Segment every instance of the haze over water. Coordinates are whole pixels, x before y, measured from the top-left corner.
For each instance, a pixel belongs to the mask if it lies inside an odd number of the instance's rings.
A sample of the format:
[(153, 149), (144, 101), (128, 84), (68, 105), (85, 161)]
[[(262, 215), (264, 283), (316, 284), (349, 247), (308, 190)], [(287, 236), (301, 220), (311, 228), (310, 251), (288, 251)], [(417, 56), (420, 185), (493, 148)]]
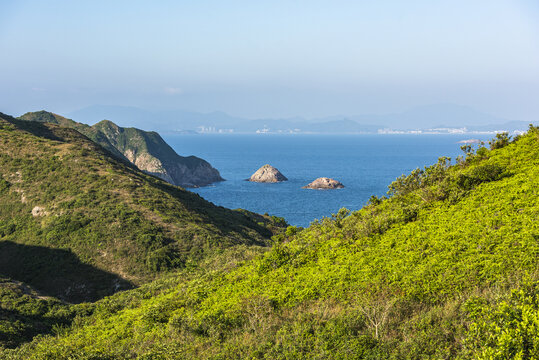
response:
[[(381, 196), (386, 194), (388, 185), (397, 177), (414, 169), (435, 163), (440, 156), (450, 156), (453, 160), (462, 153), (458, 141), (469, 138), (470, 135), (179, 135), (163, 134), (164, 139), (182, 156), (195, 154), (209, 161), (227, 181), (199, 189), (190, 189), (215, 204), (230, 208), (242, 208), (257, 212), (284, 217), (290, 225), (306, 226), (313, 220), (329, 216), (344, 207), (355, 211), (365, 205), (371, 195)], [(287, 177), (290, 181), (275, 184), (253, 183), (244, 180), (266, 163), (273, 165)], [(346, 188), (338, 190), (309, 190), (300, 188), (316, 178), (322, 176), (334, 178), (342, 182)], [(479, 139), (488, 140), (492, 135), (482, 135)]]

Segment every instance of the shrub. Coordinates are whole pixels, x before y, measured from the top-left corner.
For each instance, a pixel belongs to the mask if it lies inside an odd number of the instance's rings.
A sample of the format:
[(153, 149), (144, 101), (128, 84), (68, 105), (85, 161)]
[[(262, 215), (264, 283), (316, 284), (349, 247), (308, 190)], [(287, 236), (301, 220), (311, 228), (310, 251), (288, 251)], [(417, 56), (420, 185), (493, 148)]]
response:
[(463, 189), (469, 190), (484, 182), (488, 182), (497, 180), (501, 178), (503, 173), (505, 169), (499, 165), (495, 164), (486, 164), (475, 167), (467, 174), (460, 174), (456, 181), (457, 185)]
[(167, 270), (178, 267), (182, 266), (184, 264), (184, 260), (180, 258), (179, 254), (175, 250), (170, 247), (164, 247), (153, 251), (148, 254), (146, 260), (146, 264), (147, 268), (151, 271), (160, 271)]
[(0, 194), (5, 192), (9, 189), (10, 185), (10, 183), (5, 180), (0, 176)]
[(498, 133), (496, 134), (496, 138), (490, 141), (489, 142), (489, 143), (491, 150), (502, 148), (506, 146), (510, 143), (510, 138), (511, 138), (508, 134), (508, 132), (501, 132), (503, 133)]
[(295, 226), (288, 226), (285, 233), (287, 237), (289, 237), (295, 235), (298, 231), (297, 227)]
[(498, 360), (507, 359), (539, 359), (539, 282), (513, 291), (508, 299), (500, 301), (492, 306), (480, 299), (472, 299), (465, 306), (472, 323), (468, 327), (467, 337), (465, 342), (474, 358)]

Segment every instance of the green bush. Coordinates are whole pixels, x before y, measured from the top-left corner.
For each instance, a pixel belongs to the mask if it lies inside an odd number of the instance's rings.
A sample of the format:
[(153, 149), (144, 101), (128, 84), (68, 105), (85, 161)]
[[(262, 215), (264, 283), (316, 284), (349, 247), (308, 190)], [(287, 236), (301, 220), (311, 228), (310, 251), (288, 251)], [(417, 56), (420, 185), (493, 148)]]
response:
[(9, 187), (10, 187), (10, 183), (2, 178), (0, 174), (0, 194), (1, 194), (8, 191)]
[(503, 133), (498, 133), (496, 134), (496, 138), (490, 141), (489, 142), (489, 143), (491, 150), (498, 149), (502, 148), (506, 146), (510, 143), (511, 138), (507, 132), (501, 132)]
[(492, 304), (476, 298), (467, 302), (466, 307), (471, 322), (468, 327), (466, 346), (473, 358), (498, 360), (509, 359), (539, 359), (539, 283), (534, 283), (512, 291), (509, 297)]
[(497, 180), (501, 178), (505, 170), (502, 166), (495, 164), (485, 164), (473, 168), (472, 171), (467, 174), (459, 174), (459, 177), (457, 179), (457, 185), (463, 189), (469, 190), (484, 182), (488, 182)]

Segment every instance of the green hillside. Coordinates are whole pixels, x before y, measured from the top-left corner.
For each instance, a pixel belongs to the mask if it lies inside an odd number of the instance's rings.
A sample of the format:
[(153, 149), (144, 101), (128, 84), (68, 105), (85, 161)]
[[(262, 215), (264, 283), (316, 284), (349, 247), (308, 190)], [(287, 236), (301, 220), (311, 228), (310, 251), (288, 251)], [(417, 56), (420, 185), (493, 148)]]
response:
[(192, 187), (203, 186), (223, 180), (217, 170), (204, 160), (194, 156), (183, 157), (179, 155), (155, 132), (149, 132), (134, 128), (123, 128), (108, 120), (104, 120), (92, 126), (86, 125), (46, 111), (39, 111), (26, 113), (18, 118), (19, 120), (32, 121), (56, 124), (65, 127), (73, 128), (99, 144), (119, 158), (130, 162), (142, 170), (159, 177), (172, 184), (185, 187)]
[(86, 316), (79, 305), (72, 306), (74, 322), (52, 336), (41, 337), (15, 350), (5, 350), (5, 358), (68, 359), (226, 359), (249, 358), (272, 359), (470, 359), (537, 359), (539, 353), (539, 128), (530, 127), (529, 133), (511, 142), (504, 134), (491, 142), (490, 149), (482, 147), (475, 152), (465, 148), (467, 155), (451, 167), (446, 157), (430, 167), (399, 178), (390, 186), (389, 199), (372, 197), (366, 208), (350, 214), (344, 209), (331, 218), (314, 223), (307, 229), (288, 228), (285, 234), (276, 237), (272, 250), (238, 265), (204, 272), (178, 273), (133, 290), (122, 292), (96, 302)]
[(117, 159), (100, 146), (74, 130), (47, 123), (20, 121), (0, 113), (0, 276), (22, 282), (46, 295), (72, 302), (95, 300), (119, 290), (126, 289), (154, 279), (158, 274), (175, 269), (195, 266), (200, 260), (235, 246), (265, 246), (279, 225), (277, 220), (244, 211), (234, 211), (215, 206), (197, 195), (143, 173), (128, 163)]
[(55, 124), (61, 126), (75, 129), (92, 140), (96, 142), (116, 156), (121, 159), (128, 161), (128, 159), (114, 146), (110, 142), (105, 135), (92, 127), (91, 126), (73, 121), (62, 116), (45, 111), (40, 111), (36, 112), (28, 112), (18, 118), (19, 120), (32, 121)]

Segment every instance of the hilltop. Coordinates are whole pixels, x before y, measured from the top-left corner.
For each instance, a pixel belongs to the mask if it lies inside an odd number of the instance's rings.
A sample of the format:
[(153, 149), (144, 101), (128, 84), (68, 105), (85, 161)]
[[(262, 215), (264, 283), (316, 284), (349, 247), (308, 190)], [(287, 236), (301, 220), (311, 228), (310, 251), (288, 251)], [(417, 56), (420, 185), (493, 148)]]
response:
[(76, 322), (57, 336), (45, 336), (6, 354), (18, 358), (121, 358), (210, 359), (255, 358), (268, 359), (329, 358), (385, 358), (390, 359), (433, 358), (530, 359), (539, 357), (539, 266), (539, 228), (537, 217), (539, 210), (539, 128), (530, 127), (529, 133), (512, 141), (504, 134), (476, 151), (463, 146), (467, 154), (451, 166), (449, 159), (442, 157), (438, 163), (397, 179), (389, 187), (388, 198), (372, 197), (368, 205), (352, 214), (346, 209), (305, 229), (289, 227), (285, 233), (275, 237), (272, 250), (231, 268), (196, 274), (189, 278), (180, 273), (134, 290), (123, 292), (97, 302), (92, 314), (79, 316)]
[(161, 137), (158, 133), (145, 131), (139, 129), (121, 127), (108, 120), (104, 120), (92, 126), (76, 122), (59, 115), (44, 111), (26, 113), (18, 118), (22, 120), (50, 123), (75, 129), (103, 147), (119, 158), (129, 161), (142, 170), (159, 177), (172, 184), (184, 187), (194, 187), (203, 186), (223, 180), (218, 171), (211, 166), (208, 162), (195, 156), (183, 157), (177, 154)]
[(160, 274), (171, 270), (196, 266), (199, 261), (236, 245), (264, 249), (280, 221), (241, 210), (235, 211), (216, 206), (197, 195), (142, 172), (128, 162), (118, 159), (105, 149), (76, 130), (45, 122), (21, 121), (0, 113), (0, 218), (0, 276), (25, 283), (43, 294), (71, 302), (95, 300), (120, 290), (131, 288), (154, 279)]

